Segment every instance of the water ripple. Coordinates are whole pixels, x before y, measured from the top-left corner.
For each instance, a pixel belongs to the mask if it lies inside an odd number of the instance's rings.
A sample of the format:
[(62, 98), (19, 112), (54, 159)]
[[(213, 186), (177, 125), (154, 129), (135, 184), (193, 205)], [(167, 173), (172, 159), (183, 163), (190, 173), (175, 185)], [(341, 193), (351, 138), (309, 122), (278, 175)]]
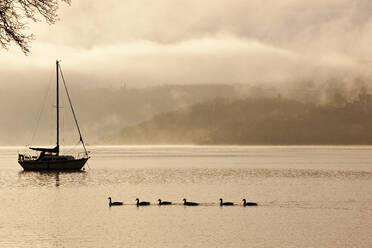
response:
[(224, 169), (204, 168), (186, 169), (143, 168), (139, 169), (93, 169), (86, 171), (70, 173), (72, 172), (16, 172), (12, 170), (6, 170), (0, 171), (0, 188), (25, 187), (40, 187), (73, 186), (105, 185), (118, 184), (170, 184), (174, 183), (181, 184), (208, 183), (241, 183), (248, 182), (253, 178), (265, 179), (266, 178), (291, 178), (295, 179), (320, 178), (335, 180), (372, 180), (372, 172), (368, 171), (321, 170), (301, 169)]

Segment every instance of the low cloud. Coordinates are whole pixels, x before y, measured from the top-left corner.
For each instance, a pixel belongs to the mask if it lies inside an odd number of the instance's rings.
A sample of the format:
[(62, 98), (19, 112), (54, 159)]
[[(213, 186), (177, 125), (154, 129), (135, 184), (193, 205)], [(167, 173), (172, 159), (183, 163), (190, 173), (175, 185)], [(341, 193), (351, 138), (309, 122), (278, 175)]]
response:
[[(125, 81), (128, 85), (139, 86), (162, 84), (231, 83), (248, 84), (266, 84), (287, 87), (297, 82), (311, 81), (322, 82), (331, 79), (339, 79), (343, 82), (352, 81), (356, 78), (370, 79), (372, 31), (372, 2), (365, 0), (331, 0), (327, 1), (315, 0), (310, 2), (306, 0), (274, 0), (262, 1), (256, 0), (206, 1), (160, 0), (156, 2), (148, 0), (104, 1), (93, 0), (89, 1), (73, 1), (72, 6), (61, 5), (60, 14), (61, 21), (51, 26), (41, 23), (31, 25), (37, 39), (32, 43), (32, 54), (26, 57), (15, 47), (8, 51), (1, 51), (0, 66), (1, 84), (36, 84), (43, 78), (42, 74), (48, 74), (56, 58), (61, 59), (66, 72), (73, 80), (85, 85), (103, 86), (122, 85)], [(26, 80), (22, 74), (33, 75)]]

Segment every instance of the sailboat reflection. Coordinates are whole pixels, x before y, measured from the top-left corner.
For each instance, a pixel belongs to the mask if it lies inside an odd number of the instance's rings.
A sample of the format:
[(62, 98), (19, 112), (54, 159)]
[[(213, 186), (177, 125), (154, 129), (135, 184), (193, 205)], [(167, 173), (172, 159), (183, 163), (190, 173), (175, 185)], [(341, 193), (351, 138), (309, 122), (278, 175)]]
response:
[(87, 185), (87, 177), (88, 173), (85, 171), (68, 172), (54, 171), (44, 171), (46, 172), (41, 171), (35, 172), (37, 171), (20, 171), (18, 174), (18, 184), (24, 187), (30, 187), (28, 186), (39, 187), (48, 187), (55, 186), (53, 187), (66, 186), (76, 186)]
[(59, 185), (59, 172), (56, 172), (56, 185), (55, 183), (56, 187), (59, 187), (60, 183)]

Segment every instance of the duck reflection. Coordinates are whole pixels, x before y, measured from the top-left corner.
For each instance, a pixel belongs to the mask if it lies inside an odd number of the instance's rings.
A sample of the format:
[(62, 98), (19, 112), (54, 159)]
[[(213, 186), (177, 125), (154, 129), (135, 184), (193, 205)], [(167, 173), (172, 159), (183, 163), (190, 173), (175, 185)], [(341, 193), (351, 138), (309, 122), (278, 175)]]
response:
[(47, 171), (43, 172), (39, 171), (20, 171), (18, 174), (18, 181), (19, 185), (26, 187), (27, 186), (44, 187), (42, 186), (54, 186), (56, 187), (68, 185), (87, 185), (87, 177), (88, 173), (85, 171), (63, 172), (59, 171)]

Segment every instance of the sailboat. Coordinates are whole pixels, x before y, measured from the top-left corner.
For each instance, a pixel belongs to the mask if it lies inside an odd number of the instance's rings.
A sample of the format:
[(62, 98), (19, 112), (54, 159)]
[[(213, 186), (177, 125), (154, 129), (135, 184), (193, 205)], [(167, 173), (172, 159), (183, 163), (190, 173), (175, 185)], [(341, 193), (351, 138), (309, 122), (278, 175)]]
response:
[[(81, 170), (89, 159), (88, 152), (84, 143), (74, 110), (67, 88), (60, 65), (58, 59), (56, 62), (56, 121), (57, 124), (56, 127), (56, 146), (52, 148), (29, 147), (31, 150), (39, 152), (38, 156), (32, 156), (25, 154), (18, 154), (18, 162), (22, 167), (26, 171), (77, 171)], [(59, 109), (60, 111), (59, 102), (59, 73), (61, 73), (65, 90), (66, 90), (67, 95), (75, 122), (80, 137), (80, 141), (84, 149), (84, 155), (81, 157), (72, 155), (60, 154), (59, 133)]]

